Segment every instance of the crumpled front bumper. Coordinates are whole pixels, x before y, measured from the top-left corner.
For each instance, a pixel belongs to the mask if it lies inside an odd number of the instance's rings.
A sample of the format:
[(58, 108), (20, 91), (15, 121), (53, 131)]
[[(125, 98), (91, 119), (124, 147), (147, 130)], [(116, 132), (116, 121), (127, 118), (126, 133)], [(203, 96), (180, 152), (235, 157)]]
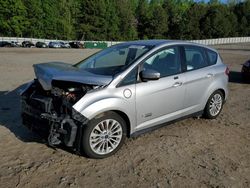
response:
[(71, 116), (64, 114), (60, 115), (60, 117), (54, 114), (51, 114), (50, 111), (51, 98), (47, 97), (38, 98), (36, 97), (33, 98), (31, 96), (28, 102), (25, 96), (21, 96), (21, 112), (22, 122), (26, 127), (39, 135), (45, 139), (47, 139), (50, 145), (57, 145), (61, 143), (69, 147), (75, 147), (82, 134), (82, 126), (87, 125), (88, 119), (78, 112), (72, 108), (72, 112)]
[(49, 134), (50, 127), (50, 123), (48, 120), (40, 118), (41, 111), (29, 105), (22, 99), (21, 100), (21, 116), (23, 125), (24, 125), (29, 129), (34, 132), (35, 132), (44, 138), (47, 138)]

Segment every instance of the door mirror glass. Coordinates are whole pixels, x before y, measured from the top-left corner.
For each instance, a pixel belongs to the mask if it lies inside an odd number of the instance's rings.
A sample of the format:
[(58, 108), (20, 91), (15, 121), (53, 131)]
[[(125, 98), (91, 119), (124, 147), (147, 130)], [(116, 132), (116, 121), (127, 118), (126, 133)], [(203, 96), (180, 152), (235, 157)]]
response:
[(157, 80), (160, 78), (160, 73), (155, 70), (151, 69), (146, 69), (142, 71), (141, 70), (140, 76), (142, 80), (142, 81)]

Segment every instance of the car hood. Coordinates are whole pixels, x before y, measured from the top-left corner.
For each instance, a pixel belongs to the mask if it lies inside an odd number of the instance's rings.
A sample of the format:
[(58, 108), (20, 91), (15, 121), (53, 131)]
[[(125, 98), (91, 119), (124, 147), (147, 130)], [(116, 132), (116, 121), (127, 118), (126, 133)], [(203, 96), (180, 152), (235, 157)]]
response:
[(52, 80), (68, 81), (86, 84), (93, 85), (108, 85), (112, 80), (112, 76), (99, 75), (91, 73), (87, 71), (78, 68), (66, 63), (60, 62), (51, 62), (49, 63), (33, 64), (35, 74), (37, 78), (42, 86), (44, 90), (50, 90), (52, 86), (51, 87)]

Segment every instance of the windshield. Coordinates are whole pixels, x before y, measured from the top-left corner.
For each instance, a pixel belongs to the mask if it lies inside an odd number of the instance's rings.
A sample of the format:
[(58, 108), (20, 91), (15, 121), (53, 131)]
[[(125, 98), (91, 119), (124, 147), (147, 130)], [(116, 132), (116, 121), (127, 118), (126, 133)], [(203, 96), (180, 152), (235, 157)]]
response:
[(116, 45), (109, 48), (103, 50), (97, 53), (82, 61), (75, 65), (74, 66), (87, 71), (95, 74), (106, 75), (114, 76), (116, 74), (124, 70), (136, 60), (150, 50), (153, 46), (144, 45), (124, 44), (119, 44), (121, 45)]

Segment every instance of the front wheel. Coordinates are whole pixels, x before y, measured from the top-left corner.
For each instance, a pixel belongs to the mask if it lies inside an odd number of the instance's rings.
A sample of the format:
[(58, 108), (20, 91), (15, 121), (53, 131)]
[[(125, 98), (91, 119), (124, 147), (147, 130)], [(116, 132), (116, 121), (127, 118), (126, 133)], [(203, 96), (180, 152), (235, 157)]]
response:
[(209, 98), (206, 105), (204, 112), (205, 117), (209, 119), (215, 119), (220, 113), (222, 109), (224, 100), (224, 97), (222, 92), (218, 90), (219, 91), (215, 91)]
[(83, 151), (88, 157), (93, 158), (99, 159), (108, 157), (112, 155), (116, 152), (117, 152), (124, 142), (126, 135), (126, 126), (125, 122), (117, 113), (113, 112), (108, 112), (106, 113), (105, 113), (101, 116), (90, 121), (83, 131), (83, 140), (82, 147)]

